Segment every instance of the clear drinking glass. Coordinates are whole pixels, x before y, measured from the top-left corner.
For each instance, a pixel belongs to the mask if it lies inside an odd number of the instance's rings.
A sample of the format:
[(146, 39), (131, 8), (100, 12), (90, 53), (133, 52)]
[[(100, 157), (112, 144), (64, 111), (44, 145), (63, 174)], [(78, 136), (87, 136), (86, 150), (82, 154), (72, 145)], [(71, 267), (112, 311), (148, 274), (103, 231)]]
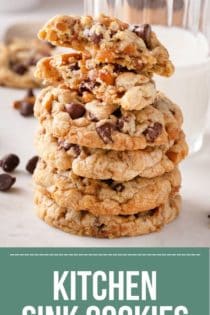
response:
[(157, 88), (162, 91), (182, 108), (184, 115), (184, 128), (191, 153), (199, 150), (202, 145), (210, 96), (210, 58), (209, 54), (210, 24), (210, 0), (85, 0), (85, 13), (96, 16), (100, 13), (104, 13), (113, 16), (115, 16), (131, 24), (135, 24), (150, 23), (162, 42), (168, 49), (172, 60), (176, 68), (175, 73), (171, 78), (155, 77)]

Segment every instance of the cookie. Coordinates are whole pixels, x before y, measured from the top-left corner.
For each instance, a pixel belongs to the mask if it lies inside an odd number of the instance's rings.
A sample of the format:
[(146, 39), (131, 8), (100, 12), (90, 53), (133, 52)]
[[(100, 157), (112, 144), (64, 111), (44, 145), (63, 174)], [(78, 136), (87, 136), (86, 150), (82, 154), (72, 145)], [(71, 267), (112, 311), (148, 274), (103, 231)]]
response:
[(38, 155), (50, 166), (59, 170), (64, 171), (72, 169), (72, 172), (79, 176), (96, 179), (111, 179), (117, 181), (128, 181), (138, 176), (150, 178), (162, 175), (166, 172), (172, 171), (177, 164), (186, 157), (188, 150), (183, 132), (181, 132), (177, 141), (175, 141), (171, 147), (165, 147), (149, 148), (144, 150), (126, 151), (118, 151), (98, 149), (92, 149), (65, 142), (50, 135), (42, 128), (40, 128), (36, 136), (35, 143)]
[(171, 197), (163, 204), (153, 209), (133, 215), (117, 216), (95, 216), (87, 211), (75, 211), (70, 208), (60, 207), (50, 198), (46, 195), (37, 191), (35, 195), (35, 201), (37, 213), (40, 218), (50, 225), (69, 233), (80, 235), (104, 238), (110, 238), (142, 235), (158, 231), (166, 224), (174, 220), (180, 212), (181, 203), (181, 199), (179, 195)]
[(40, 86), (40, 81), (34, 78), (34, 71), (36, 63), (43, 57), (50, 56), (52, 53), (52, 48), (46, 42), (42, 42), (38, 39), (28, 40), (16, 38), (7, 44), (1, 43), (0, 46), (0, 85), (5, 86), (17, 88), (31, 88), (35, 87)]
[(144, 75), (133, 72), (128, 72), (128, 69), (122, 69), (118, 66), (109, 64), (96, 67), (92, 66), (92, 60), (83, 58), (81, 54), (69, 53), (70, 54), (57, 55), (51, 58), (44, 58), (38, 63), (35, 75), (39, 80), (51, 85), (64, 84), (72, 90), (77, 90), (84, 102), (89, 102), (95, 98), (104, 102), (116, 104), (127, 110), (139, 110), (153, 103), (155, 98), (156, 92), (155, 85), (151, 78)]
[(48, 87), (41, 92), (36, 101), (34, 111), (36, 116), (43, 127), (51, 134), (55, 137), (63, 139), (70, 143), (76, 144), (92, 148), (98, 148), (116, 150), (122, 151), (144, 149), (149, 146), (153, 146), (168, 145), (172, 141), (178, 138), (182, 122), (182, 114), (179, 108), (162, 94), (158, 93), (153, 104), (147, 106), (139, 111), (127, 111), (114, 104), (105, 104), (96, 100), (84, 104), (77, 91), (72, 91), (67, 88), (61, 87)]
[(109, 215), (132, 214), (151, 209), (165, 202), (169, 195), (178, 191), (180, 186), (181, 181), (180, 172), (175, 168), (172, 172), (150, 179), (138, 177), (130, 181), (124, 182), (118, 182), (110, 179), (106, 180), (97, 180), (80, 177), (76, 175), (71, 171), (57, 172), (59, 171), (48, 166), (42, 159), (37, 166), (34, 175), (35, 184), (39, 186), (35, 188), (42, 190), (46, 193), (59, 205), (63, 207), (68, 207), (78, 211), (81, 210), (87, 210), (95, 215)]
[(134, 70), (139, 72), (144, 71), (152, 73), (154, 72), (166, 76), (170, 76), (175, 69), (170, 61), (168, 53), (165, 47), (159, 41), (149, 25), (135, 26), (131, 26), (115, 18), (101, 15), (95, 19), (89, 16), (80, 17), (74, 16), (57, 16), (51, 19), (39, 32), (39, 38), (46, 40), (57, 46), (69, 47), (78, 50), (91, 57), (95, 60), (95, 64), (105, 63), (114, 64), (118, 64), (126, 67), (130, 70)]

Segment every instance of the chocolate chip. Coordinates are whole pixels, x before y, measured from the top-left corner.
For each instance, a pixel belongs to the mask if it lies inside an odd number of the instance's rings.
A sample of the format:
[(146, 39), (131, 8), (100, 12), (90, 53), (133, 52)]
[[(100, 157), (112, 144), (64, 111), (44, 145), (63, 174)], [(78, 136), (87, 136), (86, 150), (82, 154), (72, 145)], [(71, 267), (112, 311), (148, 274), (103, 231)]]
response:
[(123, 184), (119, 183), (113, 183), (111, 187), (112, 187), (112, 189), (118, 192), (122, 192), (124, 189), (124, 188)]
[(76, 144), (72, 144), (71, 146), (71, 150), (72, 150), (75, 156), (76, 157), (80, 155), (81, 151), (80, 147)]
[(75, 157), (79, 156), (81, 152), (81, 150), (79, 146), (80, 145), (68, 143), (67, 141), (63, 140), (58, 140), (59, 149), (65, 149), (63, 150), (67, 151), (71, 149), (73, 152)]
[(131, 28), (131, 32), (132, 30), (135, 34), (143, 39), (147, 47), (150, 48), (151, 29), (151, 26), (148, 24), (145, 24), (141, 25), (133, 25)]
[(20, 109), (20, 114), (25, 117), (32, 116), (33, 116), (34, 112), (34, 104), (31, 104), (33, 103), (26, 101), (28, 100), (24, 100), (20, 102), (20, 106), (19, 111)]
[(93, 33), (90, 38), (93, 42), (95, 44), (100, 44), (98, 43), (102, 40), (100, 39), (103, 39), (103, 34), (99, 34)]
[(6, 174), (0, 174), (0, 191), (6, 191), (10, 189), (15, 182), (16, 180), (16, 178), (11, 176), (12, 175)]
[(80, 118), (81, 117), (85, 114), (86, 111), (84, 106), (78, 103), (69, 103), (71, 104), (66, 104), (65, 106), (66, 110), (70, 116), (73, 120), (76, 119)]
[(113, 142), (111, 135), (112, 135), (112, 131), (117, 129), (116, 128), (113, 124), (109, 123), (111, 122), (107, 122), (102, 125), (98, 127), (96, 127), (96, 130), (98, 134), (105, 144), (107, 144), (111, 142)]
[(38, 156), (35, 156), (33, 157), (28, 161), (26, 165), (26, 169), (29, 173), (33, 174), (38, 162), (39, 158)]
[(28, 68), (23, 64), (11, 64), (11, 69), (16, 73), (20, 75), (24, 75), (28, 70)]
[(123, 115), (122, 114), (120, 107), (119, 107), (111, 114), (118, 118), (119, 118)]
[(122, 192), (124, 189), (124, 188), (123, 184), (119, 183), (115, 183), (112, 179), (105, 179), (107, 180), (103, 180), (101, 181), (105, 183), (112, 188), (114, 190), (118, 192)]
[(153, 126), (148, 127), (143, 133), (148, 141), (150, 142), (154, 142), (157, 137), (161, 134), (163, 128), (162, 124), (161, 124), (157, 122), (155, 122)]
[(18, 156), (14, 154), (9, 154), (5, 156), (1, 159), (0, 164), (0, 165), (5, 172), (11, 172), (19, 165), (20, 161)]
[(208, 218), (210, 218), (210, 214), (209, 213)]
[(79, 87), (79, 94), (82, 94), (84, 92), (92, 92), (92, 91), (96, 86), (100, 86), (100, 83), (99, 82), (95, 82), (88, 79), (88, 80), (81, 82), (80, 86)]
[(88, 117), (89, 120), (93, 122), (98, 122), (99, 120), (92, 112), (88, 111), (87, 113)]
[(78, 64), (79, 63), (76, 63), (71, 65), (70, 64), (69, 69), (72, 71), (81, 69), (80, 68)]
[(114, 72), (126, 72), (130, 70), (126, 69), (128, 68), (119, 64), (115, 64), (114, 67)]
[(113, 184), (113, 180), (111, 179), (105, 179), (107, 180), (103, 180), (101, 181), (110, 186)]
[(27, 90), (26, 98), (27, 97), (35, 97), (33, 90), (33, 88), (32, 90), (31, 88)]
[(123, 129), (124, 125), (124, 119), (123, 118), (119, 118), (117, 121), (116, 126), (119, 131), (121, 131)]
[(65, 149), (63, 150), (67, 151), (71, 148), (71, 144), (64, 140), (59, 139), (58, 142), (59, 149)]

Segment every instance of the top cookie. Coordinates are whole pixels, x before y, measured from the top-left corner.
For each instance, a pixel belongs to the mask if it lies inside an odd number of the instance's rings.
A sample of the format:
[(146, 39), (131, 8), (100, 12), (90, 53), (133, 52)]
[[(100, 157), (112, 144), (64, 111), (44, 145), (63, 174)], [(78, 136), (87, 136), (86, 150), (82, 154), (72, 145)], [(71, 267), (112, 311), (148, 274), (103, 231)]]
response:
[(52, 55), (52, 48), (49, 44), (45, 42), (41, 42), (40, 40), (36, 39), (27, 40), (19, 38), (16, 38), (7, 44), (1, 43), (0, 46), (0, 85), (18, 88), (31, 88), (36, 87), (40, 85), (40, 80), (34, 78), (34, 73), (35, 65), (41, 58)]
[(156, 73), (165, 76), (169, 76), (174, 72), (174, 68), (169, 58), (167, 50), (158, 40), (154, 32), (151, 31), (151, 27), (147, 24), (140, 26), (132, 25), (132, 26), (117, 19), (103, 15), (95, 19), (89, 16), (78, 17), (76, 16), (57, 16), (51, 19), (39, 32), (39, 38), (46, 40), (57, 46), (69, 47), (80, 51), (93, 58), (96, 64), (105, 63), (118, 64), (125, 67), (130, 70), (134, 70), (140, 72)]

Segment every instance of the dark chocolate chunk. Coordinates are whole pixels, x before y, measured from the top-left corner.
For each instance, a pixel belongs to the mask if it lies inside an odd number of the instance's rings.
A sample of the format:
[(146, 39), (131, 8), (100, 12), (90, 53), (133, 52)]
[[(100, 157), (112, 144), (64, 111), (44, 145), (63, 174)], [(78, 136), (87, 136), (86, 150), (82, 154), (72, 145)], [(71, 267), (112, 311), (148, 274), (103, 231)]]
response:
[(119, 107), (111, 114), (118, 118), (119, 118), (123, 115), (122, 114), (120, 107)]
[(87, 114), (89, 120), (93, 122), (98, 122), (99, 120), (92, 112), (88, 111)]
[(110, 186), (113, 184), (113, 180), (111, 179), (106, 179), (101, 181)]
[(123, 129), (124, 125), (124, 119), (123, 118), (119, 118), (117, 121), (116, 126), (119, 131), (121, 131)]
[(118, 192), (122, 192), (124, 189), (124, 188), (123, 184), (119, 183), (115, 183), (112, 179), (105, 179), (107, 180), (103, 180), (101, 181), (105, 183), (112, 188), (114, 190)]
[(96, 127), (96, 130), (98, 134), (105, 144), (107, 144), (111, 142), (113, 142), (111, 135), (112, 137), (112, 131), (116, 129), (116, 128), (112, 123), (108, 122), (107, 122), (102, 125), (98, 127)]
[(16, 178), (11, 176), (12, 175), (7, 174), (3, 173), (5, 174), (0, 174), (0, 191), (6, 191), (10, 189), (15, 182), (16, 180)]
[(90, 36), (92, 37), (90, 37), (94, 44), (100, 44), (98, 43), (102, 40), (100, 39), (103, 39), (103, 34), (98, 34), (94, 33)]
[(31, 88), (27, 90), (26, 98), (27, 97), (35, 97), (33, 90), (33, 88), (32, 90)]
[(62, 140), (59, 139), (58, 141), (59, 149), (65, 149), (63, 150), (67, 151), (71, 149), (73, 152), (75, 156), (75, 157), (79, 156), (80, 152), (81, 154), (81, 150), (79, 146), (80, 145), (70, 143), (66, 142), (68, 141)]
[(92, 92), (93, 88), (97, 86), (100, 86), (100, 83), (98, 82), (91, 81), (89, 78), (88, 80), (81, 82), (80, 86), (79, 87), (79, 94), (82, 94), (84, 92)]
[(150, 48), (151, 29), (151, 26), (148, 24), (145, 24), (141, 25), (133, 25), (131, 28), (131, 32), (132, 30), (135, 34), (143, 39), (147, 47)]
[(39, 158), (38, 156), (35, 156), (33, 157), (28, 161), (26, 165), (26, 169), (29, 173), (33, 174), (38, 162)]
[(76, 63), (71, 65), (70, 64), (69, 69), (72, 71), (81, 69), (80, 68), (78, 64), (79, 63)]
[(20, 109), (20, 114), (25, 117), (32, 116), (33, 116), (34, 112), (34, 104), (30, 102), (26, 101), (28, 100), (24, 100), (20, 102), (20, 106), (19, 111)]
[(86, 111), (84, 106), (78, 103), (69, 103), (71, 104), (66, 104), (65, 106), (66, 110), (70, 116), (73, 120), (76, 119), (80, 118), (81, 117), (85, 114)]
[(18, 64), (12, 63), (11, 65), (11, 69), (16, 73), (19, 75), (24, 75), (28, 70), (28, 68), (23, 64)]
[(163, 128), (162, 124), (161, 124), (157, 122), (155, 122), (153, 126), (149, 126), (143, 133), (148, 141), (150, 142), (154, 142), (156, 138), (160, 135), (163, 129)]
[(118, 72), (116, 73), (121, 72), (127, 72), (130, 70), (126, 69), (128, 68), (119, 64), (115, 64), (114, 67), (114, 72)]
[(124, 188), (123, 184), (119, 183), (113, 183), (111, 186), (113, 190), (118, 191), (116, 192), (121, 192), (125, 189)]
[(13, 154), (9, 154), (5, 156), (1, 159), (0, 164), (0, 165), (5, 172), (11, 172), (19, 165), (20, 161), (19, 157), (17, 155)]

